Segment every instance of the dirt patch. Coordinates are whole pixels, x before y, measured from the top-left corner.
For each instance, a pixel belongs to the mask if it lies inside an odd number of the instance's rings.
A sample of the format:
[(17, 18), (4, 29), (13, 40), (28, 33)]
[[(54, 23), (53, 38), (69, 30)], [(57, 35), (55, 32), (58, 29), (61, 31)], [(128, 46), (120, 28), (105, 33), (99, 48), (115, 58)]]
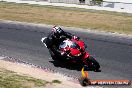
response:
[[(23, 75), (36, 78), (38, 79), (45, 80), (51, 82), (54, 80), (60, 80), (61, 83), (54, 83), (51, 85), (50, 83), (48, 84), (44, 87), (41, 88), (74, 88), (72, 87), (77, 88), (82, 88), (82, 86), (80, 84), (72, 82), (73, 81), (68, 81), (71, 79), (67, 77), (60, 74), (54, 73), (52, 73), (48, 71), (44, 71), (44, 70), (33, 67), (27, 65), (16, 63), (6, 61), (2, 60), (0, 60), (0, 68), (2, 68), (15, 72), (19, 75)], [(30, 82), (29, 85), (27, 86), (30, 86)], [(31, 87), (26, 87), (29, 88)]]

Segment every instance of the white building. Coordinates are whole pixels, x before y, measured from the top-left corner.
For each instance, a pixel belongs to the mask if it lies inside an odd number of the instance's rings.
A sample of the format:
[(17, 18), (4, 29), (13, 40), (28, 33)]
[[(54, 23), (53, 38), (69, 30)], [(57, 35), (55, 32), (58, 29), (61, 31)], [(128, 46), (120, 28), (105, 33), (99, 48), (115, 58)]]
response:
[(103, 7), (108, 7), (112, 8), (119, 9), (131, 10), (132, 12), (132, 0), (103, 0)]
[(75, 4), (79, 4), (79, 0), (48, 0), (48, 2), (53, 3), (64, 3)]

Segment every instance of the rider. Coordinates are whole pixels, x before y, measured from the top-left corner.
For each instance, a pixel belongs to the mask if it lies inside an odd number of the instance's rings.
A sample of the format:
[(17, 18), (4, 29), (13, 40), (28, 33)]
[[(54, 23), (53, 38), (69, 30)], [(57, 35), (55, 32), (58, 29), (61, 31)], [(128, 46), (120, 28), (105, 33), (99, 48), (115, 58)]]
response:
[(51, 33), (48, 35), (48, 41), (47, 48), (51, 49), (51, 50), (56, 52), (54, 53), (57, 53), (61, 55), (64, 55), (64, 52), (60, 52), (59, 48), (53, 48), (53, 45), (56, 45), (60, 43), (61, 42), (62, 42), (61, 38), (62, 36), (66, 38), (73, 39), (71, 38), (78, 39), (80, 38), (78, 37), (77, 37), (68, 32), (64, 32), (60, 27), (56, 26), (54, 26)]

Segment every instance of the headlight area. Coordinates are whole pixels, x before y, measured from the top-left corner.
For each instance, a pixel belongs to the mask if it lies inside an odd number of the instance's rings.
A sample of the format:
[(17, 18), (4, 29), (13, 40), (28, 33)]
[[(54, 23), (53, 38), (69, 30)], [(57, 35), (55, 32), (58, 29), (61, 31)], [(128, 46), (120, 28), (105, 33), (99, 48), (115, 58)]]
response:
[(81, 53), (77, 54), (74, 56), (81, 56), (83, 54)]

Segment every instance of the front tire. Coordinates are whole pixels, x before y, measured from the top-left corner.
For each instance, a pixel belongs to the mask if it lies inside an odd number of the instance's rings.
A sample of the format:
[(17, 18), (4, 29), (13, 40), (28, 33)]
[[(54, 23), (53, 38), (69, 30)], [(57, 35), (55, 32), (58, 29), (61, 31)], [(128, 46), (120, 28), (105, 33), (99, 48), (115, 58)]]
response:
[(98, 62), (91, 56), (88, 58), (87, 57), (87, 61), (89, 69), (95, 71), (95, 72), (99, 71), (100, 66)]

